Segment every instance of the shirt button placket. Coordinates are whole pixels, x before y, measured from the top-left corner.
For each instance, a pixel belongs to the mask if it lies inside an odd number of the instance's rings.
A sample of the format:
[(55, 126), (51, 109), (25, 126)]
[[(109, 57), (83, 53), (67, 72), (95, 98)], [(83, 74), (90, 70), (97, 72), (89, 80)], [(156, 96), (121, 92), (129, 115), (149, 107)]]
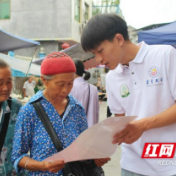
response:
[[(134, 78), (133, 77), (135, 86), (137, 85), (136, 79)], [(132, 70), (131, 74), (134, 76), (134, 72)]]

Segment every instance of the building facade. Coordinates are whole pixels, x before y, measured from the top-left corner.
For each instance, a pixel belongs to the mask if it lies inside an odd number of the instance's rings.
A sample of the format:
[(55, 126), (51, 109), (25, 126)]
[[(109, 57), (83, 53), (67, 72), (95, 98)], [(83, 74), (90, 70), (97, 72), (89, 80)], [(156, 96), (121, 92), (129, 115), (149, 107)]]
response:
[[(8, 32), (17, 36), (38, 41), (42, 44), (37, 50), (36, 54), (36, 58), (40, 52), (40, 48), (42, 48), (44, 53), (47, 54), (54, 51), (58, 51), (62, 49), (61, 45), (66, 42), (70, 45), (80, 42), (80, 36), (85, 23), (92, 15), (92, 0), (39, 0), (32, 0), (28, 1), (20, 0), (2, 0), (0, 3), (0, 28)], [(33, 49), (29, 48), (31, 49), (26, 49), (15, 51), (15, 55), (32, 56)]]
[[(28, 39), (39, 41), (42, 44), (38, 47), (28, 48), (27, 49), (15, 50), (13, 54), (15, 57), (24, 60), (33, 60), (37, 59), (41, 56), (43, 57), (51, 52), (58, 51), (62, 50), (62, 44), (67, 42), (70, 46), (76, 43), (80, 42), (80, 38), (82, 30), (86, 22), (91, 18), (92, 14), (92, 0), (30, 0), (26, 1), (22, 0), (0, 0), (0, 29), (1, 29), (14, 35)], [(22, 95), (22, 88), (24, 83), (26, 79), (25, 77), (27, 73), (23, 73), (12, 69), (12, 73), (14, 77), (13, 90), (14, 93)]]

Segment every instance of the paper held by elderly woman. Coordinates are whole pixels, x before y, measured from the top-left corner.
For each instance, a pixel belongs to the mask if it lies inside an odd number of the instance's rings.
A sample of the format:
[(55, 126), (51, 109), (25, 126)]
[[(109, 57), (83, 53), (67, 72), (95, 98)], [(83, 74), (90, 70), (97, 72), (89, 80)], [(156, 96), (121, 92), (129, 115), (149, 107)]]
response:
[(66, 162), (70, 162), (73, 161), (90, 159), (103, 158), (109, 157), (115, 153), (118, 144), (112, 144), (114, 134), (123, 129), (129, 122), (133, 121), (136, 117), (137, 116), (124, 116), (122, 117), (111, 117), (104, 120), (96, 124), (89, 128), (79, 135), (79, 136), (70, 146), (58, 153), (46, 159), (47, 160), (49, 161), (64, 160), (66, 164)]

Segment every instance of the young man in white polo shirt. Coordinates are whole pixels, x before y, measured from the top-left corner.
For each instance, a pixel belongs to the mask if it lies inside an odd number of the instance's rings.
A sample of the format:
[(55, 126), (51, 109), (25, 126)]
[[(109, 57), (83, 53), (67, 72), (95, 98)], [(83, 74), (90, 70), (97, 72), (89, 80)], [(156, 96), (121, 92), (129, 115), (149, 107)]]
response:
[[(102, 64), (107, 66), (111, 70), (108, 74), (106, 80), (108, 99), (108, 103), (112, 113), (117, 116), (130, 115), (136, 115), (137, 119), (129, 124), (125, 129), (115, 135), (114, 138), (113, 143), (122, 144), (122, 154), (121, 158), (122, 176), (171, 176), (176, 175), (176, 164), (175, 151), (173, 158), (157, 158), (158, 147), (159, 143), (176, 143), (176, 106), (175, 102), (176, 98), (176, 51), (172, 46), (160, 45), (152, 45), (150, 46), (142, 42), (137, 45), (130, 42), (127, 30), (127, 26), (125, 21), (115, 14), (103, 14), (92, 17), (86, 25), (82, 33), (81, 42), (82, 46), (85, 51), (90, 51), (95, 54), (96, 60)], [(161, 151), (161, 156), (169, 157), (174, 145), (167, 144)], [(145, 143), (151, 143), (144, 152), (148, 158), (141, 158)]]

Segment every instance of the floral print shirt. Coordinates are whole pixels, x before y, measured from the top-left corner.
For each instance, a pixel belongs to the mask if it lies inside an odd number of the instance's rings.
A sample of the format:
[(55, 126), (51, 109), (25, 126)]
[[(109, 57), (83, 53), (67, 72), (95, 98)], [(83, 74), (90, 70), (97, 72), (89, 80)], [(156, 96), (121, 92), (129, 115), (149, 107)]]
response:
[[(17, 175), (13, 166), (11, 162), (11, 157), (12, 147), (14, 132), (15, 124), (17, 115), (21, 106), (22, 106), (21, 102), (13, 98), (12, 97), (11, 106), (11, 110), (9, 107), (7, 101), (2, 102), (1, 111), (3, 111), (1, 118), (0, 125), (0, 130), (1, 132), (3, 121), (4, 123), (5, 115), (6, 113), (10, 112), (10, 118), (6, 135), (3, 147), (1, 152), (0, 159), (0, 176), (13, 176)], [(21, 173), (21, 175), (26, 175), (23, 173)]]
[[(19, 161), (30, 152), (30, 157), (35, 160), (41, 161), (52, 155), (58, 153), (52, 141), (44, 127), (40, 119), (36, 113), (32, 103), (36, 100), (40, 99), (40, 101), (51, 122), (53, 127), (62, 143), (64, 148), (68, 147), (79, 135), (81, 133), (88, 128), (87, 123), (85, 111), (80, 103), (69, 94), (69, 102), (62, 118), (60, 116), (57, 111), (53, 106), (44, 96), (42, 91), (40, 91), (31, 98), (29, 102), (22, 107), (19, 112), (15, 128), (15, 132), (13, 144), (12, 161), (17, 172), (19, 172), (20, 168), (18, 166)], [(39, 171), (29, 172), (29, 175), (52, 176), (62, 176), (62, 170), (57, 173), (45, 172)]]

